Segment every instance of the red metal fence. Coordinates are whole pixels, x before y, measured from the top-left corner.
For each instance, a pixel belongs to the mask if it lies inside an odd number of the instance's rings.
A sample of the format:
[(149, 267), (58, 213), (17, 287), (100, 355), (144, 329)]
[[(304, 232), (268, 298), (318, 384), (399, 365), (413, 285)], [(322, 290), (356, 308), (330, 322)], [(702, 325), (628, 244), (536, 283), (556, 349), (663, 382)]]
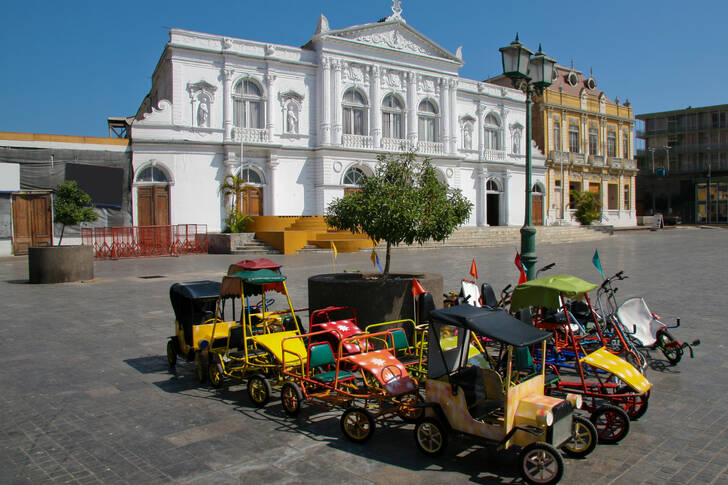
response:
[(174, 256), (183, 254), (208, 253), (207, 224), (179, 224), (163, 226), (131, 226), (104, 228), (83, 228), (81, 232), (83, 245), (93, 246), (97, 259), (111, 259), (160, 256)]

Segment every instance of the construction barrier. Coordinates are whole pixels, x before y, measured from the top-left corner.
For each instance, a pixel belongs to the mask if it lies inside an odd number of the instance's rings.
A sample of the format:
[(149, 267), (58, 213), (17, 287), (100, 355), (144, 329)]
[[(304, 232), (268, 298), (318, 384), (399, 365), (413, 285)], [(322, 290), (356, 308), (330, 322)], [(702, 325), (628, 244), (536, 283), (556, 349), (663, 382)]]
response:
[(207, 224), (179, 224), (160, 226), (131, 226), (104, 228), (82, 228), (81, 233), (83, 245), (93, 246), (96, 259), (115, 259), (141, 257), (174, 256), (185, 254), (208, 253)]

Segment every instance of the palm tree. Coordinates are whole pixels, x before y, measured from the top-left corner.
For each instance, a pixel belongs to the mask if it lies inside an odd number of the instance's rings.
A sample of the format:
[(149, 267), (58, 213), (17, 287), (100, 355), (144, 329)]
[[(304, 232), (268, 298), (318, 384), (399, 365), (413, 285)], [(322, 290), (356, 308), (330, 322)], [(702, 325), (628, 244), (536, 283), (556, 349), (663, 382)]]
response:
[(225, 177), (220, 187), (220, 192), (225, 196), (234, 195), (233, 202), (231, 210), (236, 210), (240, 207), (241, 195), (244, 190), (248, 185), (246, 180), (240, 175), (229, 174)]

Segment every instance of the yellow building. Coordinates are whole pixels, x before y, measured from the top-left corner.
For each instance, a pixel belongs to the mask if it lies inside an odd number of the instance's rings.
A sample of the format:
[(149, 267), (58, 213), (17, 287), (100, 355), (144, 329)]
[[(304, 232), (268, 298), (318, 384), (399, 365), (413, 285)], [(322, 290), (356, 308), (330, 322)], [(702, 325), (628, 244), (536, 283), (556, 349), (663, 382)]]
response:
[(575, 224), (570, 194), (572, 190), (597, 192), (602, 202), (602, 223), (617, 226), (636, 226), (635, 191), (636, 163), (634, 159), (634, 122), (633, 111), (628, 101), (620, 105), (618, 98), (611, 100), (597, 88), (597, 82), (591, 75), (587, 78), (572, 68), (555, 65), (553, 84), (540, 96), (535, 96), (532, 111), (532, 139), (546, 156), (547, 176), (547, 224)]

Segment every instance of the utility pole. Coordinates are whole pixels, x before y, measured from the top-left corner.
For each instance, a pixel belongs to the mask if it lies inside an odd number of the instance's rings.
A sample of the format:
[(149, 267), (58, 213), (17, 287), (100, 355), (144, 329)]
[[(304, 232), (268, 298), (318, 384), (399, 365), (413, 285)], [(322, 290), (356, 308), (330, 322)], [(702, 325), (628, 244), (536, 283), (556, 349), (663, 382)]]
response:
[(670, 169), (670, 151), (672, 147), (668, 145), (665, 145), (664, 148), (666, 151), (666, 163), (665, 182), (666, 190), (665, 190), (667, 197), (667, 213), (671, 215), (672, 214), (671, 205), (671, 193), (669, 180), (667, 179)]
[(655, 163), (654, 156), (655, 148), (651, 146), (648, 150), (650, 151), (652, 160), (652, 172), (653, 176), (652, 185), (652, 215), (655, 215), (655, 203), (656, 193), (655, 195), (656, 187), (656, 180), (654, 179), (655, 171)]

